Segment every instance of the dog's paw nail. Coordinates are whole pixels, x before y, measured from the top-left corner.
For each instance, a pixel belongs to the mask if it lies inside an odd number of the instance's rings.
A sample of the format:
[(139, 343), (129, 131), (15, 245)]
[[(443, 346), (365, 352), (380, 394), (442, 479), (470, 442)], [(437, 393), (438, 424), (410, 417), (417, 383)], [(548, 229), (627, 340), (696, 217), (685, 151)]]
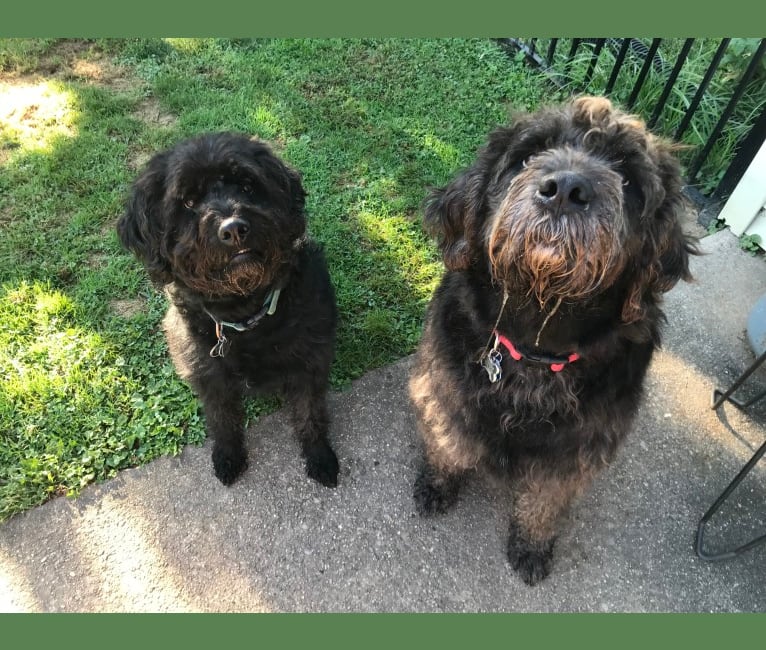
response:
[(539, 556), (540, 555), (530, 553), (522, 556), (511, 559), (512, 566), (526, 584), (530, 586), (534, 586), (548, 576), (550, 569), (550, 562), (546, 559)]
[(457, 500), (458, 491), (455, 486), (448, 483), (440, 486), (433, 483), (422, 473), (416, 480), (413, 491), (413, 496), (417, 510), (420, 515), (425, 517), (437, 514), (445, 513)]
[(538, 583), (548, 576), (550, 572), (552, 559), (552, 542), (546, 545), (543, 550), (532, 548), (528, 543), (512, 538), (509, 543), (507, 556), (511, 566), (519, 575), (526, 584), (532, 586)]
[(226, 454), (214, 452), (213, 456), (214, 472), (216, 476), (223, 484), (228, 486), (233, 484), (240, 475), (244, 472), (247, 467), (246, 454)]
[(337, 488), (339, 468), (339, 464), (336, 455), (329, 446), (313, 452), (306, 458), (306, 472), (309, 477), (326, 487)]
[(307, 467), (307, 474), (311, 479), (315, 480), (326, 487), (334, 488), (337, 487), (338, 468), (327, 468)]

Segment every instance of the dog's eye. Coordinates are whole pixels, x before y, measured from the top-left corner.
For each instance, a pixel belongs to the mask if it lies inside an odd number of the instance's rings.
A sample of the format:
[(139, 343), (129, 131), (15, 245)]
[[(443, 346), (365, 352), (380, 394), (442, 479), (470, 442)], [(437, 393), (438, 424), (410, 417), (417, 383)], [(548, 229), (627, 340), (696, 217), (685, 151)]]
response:
[(191, 199), (186, 199), (183, 201), (183, 205), (188, 209), (192, 209), (194, 206), (194, 201)]
[(624, 178), (622, 182), (622, 184), (625, 188), (626, 187), (630, 185), (630, 183), (629, 179), (625, 178)]
[(252, 192), (252, 188), (251, 185), (247, 184), (242, 185), (242, 189), (245, 193), (249, 194)]

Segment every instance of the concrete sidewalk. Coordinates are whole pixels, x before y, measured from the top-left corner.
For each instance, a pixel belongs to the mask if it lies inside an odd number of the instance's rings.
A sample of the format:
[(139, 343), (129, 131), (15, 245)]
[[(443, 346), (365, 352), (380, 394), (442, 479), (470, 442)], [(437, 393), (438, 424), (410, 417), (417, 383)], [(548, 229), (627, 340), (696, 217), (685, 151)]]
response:
[[(262, 419), (248, 433), (251, 467), (232, 488), (223, 487), (212, 474), (210, 443), (123, 473), (111, 481), (85, 489), (78, 499), (59, 498), (0, 525), (0, 610), (41, 612), (160, 611), (304, 611), (703, 612), (766, 611), (766, 545), (726, 562), (706, 563), (696, 557), (692, 544), (699, 518), (766, 437), (766, 407), (758, 404), (744, 413), (727, 404), (717, 414), (709, 408), (713, 386), (726, 387), (753, 360), (744, 333), (749, 308), (766, 289), (766, 263), (739, 250), (735, 236), (724, 230), (702, 241), (706, 256), (693, 259), (694, 284), (682, 283), (667, 296), (665, 345), (650, 368), (646, 398), (633, 433), (614, 464), (574, 508), (557, 543), (552, 575), (537, 587), (527, 587), (509, 567), (504, 556), (508, 508), (501, 492), (477, 479), (469, 483), (454, 511), (427, 521), (416, 517), (410, 493), (419, 449), (405, 388), (410, 358), (368, 374), (346, 392), (331, 396), (332, 435), (342, 466), (339, 487), (330, 491), (305, 478), (298, 451), (282, 412)], [(740, 542), (766, 530), (766, 461), (756, 468), (710, 527), (709, 545)], [(755, 386), (766, 383), (762, 372), (750, 379)]]

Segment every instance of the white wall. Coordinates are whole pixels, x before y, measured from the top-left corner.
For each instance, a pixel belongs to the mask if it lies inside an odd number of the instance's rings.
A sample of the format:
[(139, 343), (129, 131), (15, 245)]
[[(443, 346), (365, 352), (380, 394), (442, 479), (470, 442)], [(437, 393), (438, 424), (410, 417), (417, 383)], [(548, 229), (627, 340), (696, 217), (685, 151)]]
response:
[(745, 234), (755, 234), (761, 237), (760, 243), (762, 248), (766, 248), (766, 142), (764, 142), (717, 218), (724, 220), (734, 234), (738, 236)]

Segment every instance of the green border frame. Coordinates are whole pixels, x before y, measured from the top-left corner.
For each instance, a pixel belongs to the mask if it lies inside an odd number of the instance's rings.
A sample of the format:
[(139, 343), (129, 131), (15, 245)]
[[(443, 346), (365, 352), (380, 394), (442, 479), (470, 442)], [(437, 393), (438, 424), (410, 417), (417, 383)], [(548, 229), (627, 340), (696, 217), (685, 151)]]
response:
[(16, 640), (23, 647), (100, 648), (120, 640), (119, 645), (134, 646), (142, 641), (182, 648), (215, 648), (235, 643), (244, 647), (291, 648), (303, 644), (315, 648), (391, 648), (396, 642), (408, 647), (467, 648), (499, 643), (499, 647), (555, 647), (599, 649), (665, 647), (684, 648), (726, 648), (740, 640), (764, 638), (764, 616), (757, 614), (589, 614), (454, 614), (450, 615), (380, 614), (232, 614), (215, 615), (193, 614), (107, 614), (97, 615), (73, 614), (69, 615), (44, 615), (45, 621), (34, 615), (7, 615), (2, 618), (4, 642)]
[(766, 37), (766, 7), (751, 0), (727, 0), (717, 12), (697, 0), (644, 0), (632, 3), (599, 0), (547, 0), (543, 3), (500, 0), (441, 1), (428, 3), (399, 0), (371, 3), (354, 0), (291, 0), (287, 2), (257, 2), (243, 0), (189, 1), (181, 3), (134, 0), (121, 4), (90, 0), (39, 0), (33, 3), (5, 3), (0, 30), (0, 36), (116, 37), (139, 36), (214, 36), (237, 37), (265, 36), (288, 37), (381, 36), (417, 37), (432, 36), (525, 36), (556, 37), (574, 36), (703, 37)]
[[(163, 3), (134, 0), (122, 5), (80, 0), (39, 0), (35, 3), (5, 3), (0, 36), (21, 37), (248, 36), (309, 37), (369, 36), (423, 37), (428, 36), (625, 36), (766, 37), (766, 8), (753, 9), (753, 0), (726, 0), (725, 9), (715, 13), (700, 3), (647, 0), (634, 4), (588, 0), (546, 0), (545, 5), (494, 0), (475, 0), (459, 5), (443, 1), (429, 4), (398, 0), (376, 3), (336, 0), (299, 0), (272, 4), (225, 0), (214, 2)], [(564, 614), (551, 616), (538, 614), (394, 615), (363, 614), (317, 615), (304, 614), (228, 615), (43, 615), (3, 615), (3, 640), (11, 647), (99, 648), (118, 640), (133, 646), (142, 641), (169, 642), (174, 646), (208, 648), (232, 642), (262, 646), (271, 642), (281, 647), (304, 643), (311, 646), (328, 648), (425, 644), (434, 647), (472, 647), (484, 640), (507, 647), (530, 641), (535, 645), (596, 648), (668, 646), (723, 649), (740, 639), (764, 639), (766, 617), (761, 614)]]

